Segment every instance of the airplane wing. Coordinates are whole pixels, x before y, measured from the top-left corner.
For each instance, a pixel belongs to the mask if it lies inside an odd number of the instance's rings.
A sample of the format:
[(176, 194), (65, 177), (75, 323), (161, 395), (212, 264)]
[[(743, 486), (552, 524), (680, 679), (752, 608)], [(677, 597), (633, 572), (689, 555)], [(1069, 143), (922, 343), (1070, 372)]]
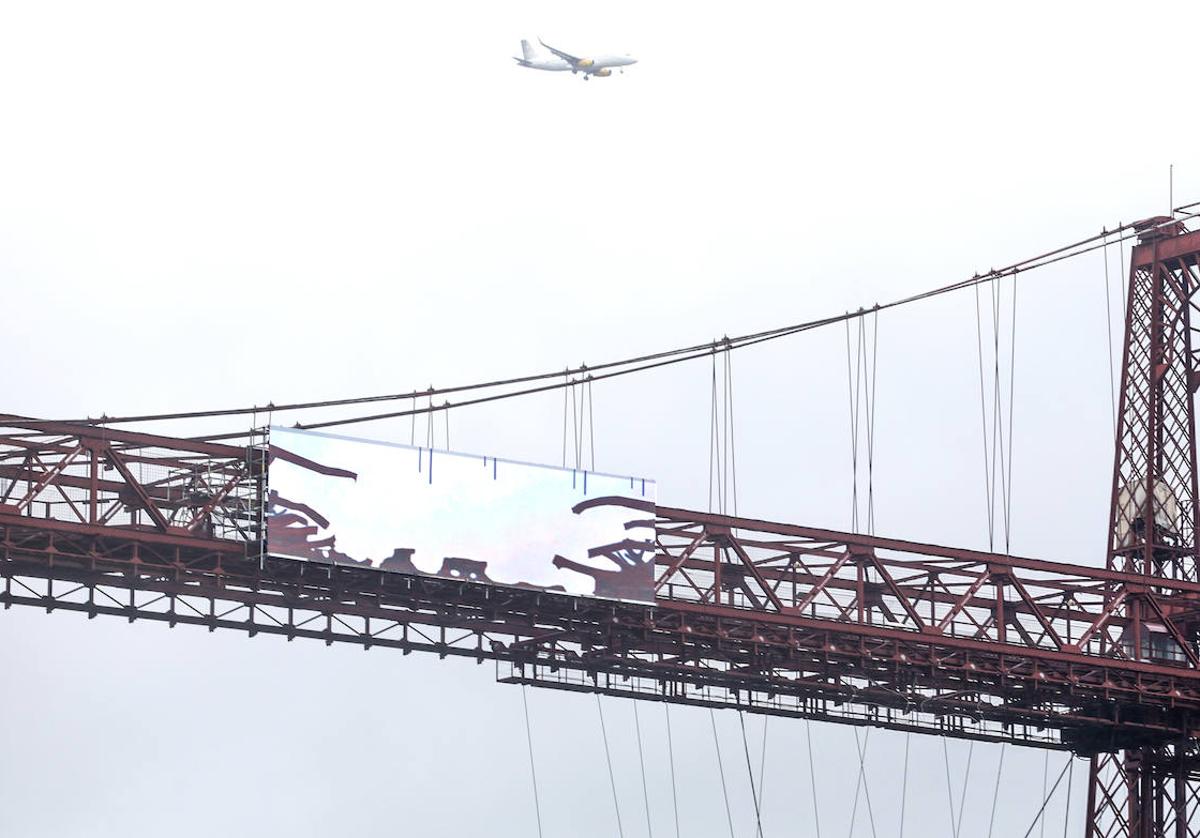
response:
[(579, 65), (582, 60), (580, 58), (559, 50), (547, 44), (539, 38), (539, 43), (556, 56), (574, 65)]

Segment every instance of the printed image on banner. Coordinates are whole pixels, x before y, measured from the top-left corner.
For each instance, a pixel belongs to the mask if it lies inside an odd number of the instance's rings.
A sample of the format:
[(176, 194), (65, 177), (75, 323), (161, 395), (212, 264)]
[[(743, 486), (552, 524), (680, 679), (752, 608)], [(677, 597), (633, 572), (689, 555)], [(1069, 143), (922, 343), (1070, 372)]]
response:
[(277, 427), (271, 428), (267, 549), (271, 555), (312, 561), (365, 566), (383, 570), (643, 602), (653, 602), (656, 485), (650, 480), (586, 472)]

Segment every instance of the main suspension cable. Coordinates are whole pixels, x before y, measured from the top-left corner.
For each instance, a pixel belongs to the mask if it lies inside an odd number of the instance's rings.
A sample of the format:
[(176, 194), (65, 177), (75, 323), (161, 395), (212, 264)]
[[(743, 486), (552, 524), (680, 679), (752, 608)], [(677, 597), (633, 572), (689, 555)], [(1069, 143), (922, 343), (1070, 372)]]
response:
[[(727, 349), (743, 348), (841, 322), (861, 318), (870, 313), (911, 304), (1073, 258), (1106, 246), (1115, 234), (1118, 244), (1148, 231), (1182, 222), (1198, 216), (1200, 212), (1192, 212), (1177, 218), (1151, 225), (1119, 225), (1115, 230), (1103, 232), (1024, 260), (959, 281), (854, 312), (802, 322), (724, 340)], [(415, 397), (464, 393), (530, 384), (559, 378), (563, 371), (546, 372), (423, 391), (303, 402), (266, 406), (277, 412), (285, 412), (361, 405), (411, 399)], [(715, 344), (698, 344), (590, 366), (584, 365), (566, 370), (568, 375), (590, 376), (592, 380), (601, 380), (640, 372), (703, 357), (715, 348)], [(520, 389), (441, 405), (362, 416), (355, 416), (321, 423), (297, 424), (300, 428), (315, 429), (411, 415), (415, 412), (431, 412), (448, 408), (480, 404), (564, 388), (570, 383), (558, 381), (548, 385)], [(101, 425), (250, 415), (265, 408), (256, 405), (251, 407), (93, 418), (68, 421)], [(206, 439), (231, 438), (242, 434), (224, 434)], [(54, 424), (51, 420), (30, 420), (23, 424), (45, 423)], [(598, 371), (610, 371), (596, 376)]]

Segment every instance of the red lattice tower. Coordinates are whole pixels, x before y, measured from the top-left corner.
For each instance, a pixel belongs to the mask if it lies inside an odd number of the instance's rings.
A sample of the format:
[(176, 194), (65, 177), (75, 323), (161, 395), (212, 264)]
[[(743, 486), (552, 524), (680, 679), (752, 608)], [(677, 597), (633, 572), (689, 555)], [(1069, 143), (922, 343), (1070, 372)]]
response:
[[(1200, 604), (1158, 607), (1152, 595), (1163, 578), (1196, 582), (1198, 576), (1196, 524), (1198, 519), (1197, 465), (1193, 398), (1200, 381), (1193, 344), (1191, 319), (1200, 282), (1200, 236), (1160, 216), (1137, 225), (1143, 232), (1131, 256), (1110, 522), (1108, 568), (1146, 577), (1146, 590), (1114, 591), (1127, 622), (1117, 653), (1138, 661), (1172, 664), (1182, 648), (1194, 648), (1200, 621)], [(1091, 759), (1087, 838), (1182, 838), (1200, 835), (1200, 762), (1195, 741), (1182, 739), (1179, 743), (1104, 753)]]

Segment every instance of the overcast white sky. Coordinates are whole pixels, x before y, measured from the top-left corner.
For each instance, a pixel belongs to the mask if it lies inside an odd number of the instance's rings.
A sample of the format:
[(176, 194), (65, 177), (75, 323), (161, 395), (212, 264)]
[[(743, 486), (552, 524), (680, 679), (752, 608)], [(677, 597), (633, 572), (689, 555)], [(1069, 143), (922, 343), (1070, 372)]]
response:
[[(819, 317), (937, 286), (1167, 208), (1167, 165), (1176, 164), (1176, 204), (1200, 199), (1199, 113), (1190, 97), (1185, 37), (1200, 21), (1193, 3), (795, 4), (632, 3), (0, 3), (0, 250), (6, 411), (53, 417), (201, 408), (399, 391), (603, 360)], [(19, 836), (535, 835), (519, 690), (494, 684), (492, 666), (15, 609), (0, 615), (0, 834)], [(1097, 563), (1104, 536), (1111, 450), (1103, 262), (1097, 254), (1019, 280), (1012, 550), (1023, 554)], [(881, 316), (875, 482), (880, 533), (975, 547), (987, 545), (973, 299), (968, 293)], [(755, 516), (847, 528), (850, 484), (844, 333), (834, 328), (736, 355), (739, 509)], [(708, 369), (698, 366), (595, 387), (597, 467), (656, 477), (663, 504), (702, 507), (707, 493)], [(616, 835), (593, 698), (530, 691), (546, 835)], [(548, 463), (560, 459), (561, 404), (553, 397), (452, 414), (453, 447)], [(683, 835), (728, 834), (707, 713), (680, 708), (673, 716)], [(766, 762), (764, 825), (767, 835), (814, 835), (803, 723), (773, 720)], [(850, 729), (815, 724), (822, 836), (847, 834), (857, 766)], [(907, 835), (950, 836), (941, 740), (912, 739)], [(571, 52), (631, 52), (641, 61), (623, 75), (591, 80), (518, 68), (519, 39), (540, 37)], [(1042, 753), (1008, 749), (994, 835), (1020, 837), (1041, 800)], [(904, 736), (876, 731), (866, 761), (878, 836), (896, 836)], [(626, 836), (645, 832), (630, 703), (606, 704)], [(661, 707), (645, 706), (642, 717), (654, 834), (674, 834)], [(736, 715), (717, 714), (738, 838), (754, 834)], [(974, 747), (962, 835), (986, 835), (999, 748)], [(1085, 771), (1078, 764), (1071, 796), (1079, 835)], [(364, 434), (406, 440), (407, 423), (382, 424)], [(967, 765), (967, 745), (948, 746), (956, 777)], [(1061, 794), (1047, 834), (1063, 829)], [(854, 835), (873, 834), (860, 809)]]

